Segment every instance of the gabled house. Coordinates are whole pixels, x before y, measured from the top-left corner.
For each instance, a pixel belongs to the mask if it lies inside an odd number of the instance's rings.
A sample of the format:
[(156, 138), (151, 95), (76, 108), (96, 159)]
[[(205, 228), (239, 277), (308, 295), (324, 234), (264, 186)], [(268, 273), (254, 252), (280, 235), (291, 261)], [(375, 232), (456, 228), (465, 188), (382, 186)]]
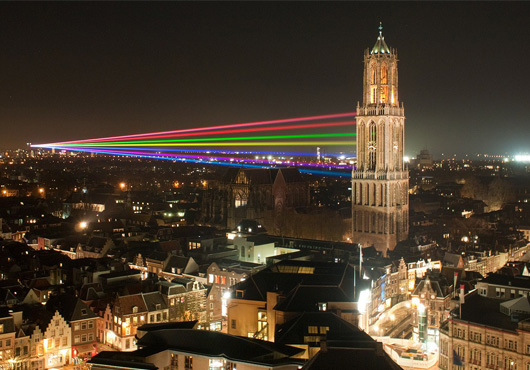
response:
[(72, 353), (81, 358), (89, 357), (94, 348), (97, 338), (97, 315), (80, 299), (71, 294), (64, 293), (59, 295), (53, 295), (48, 301), (45, 308), (51, 312), (55, 311), (59, 312), (63, 318), (67, 321), (71, 329), (71, 333), (70, 342), (73, 350)]
[(148, 312), (147, 323), (156, 323), (167, 322), (169, 317), (169, 311), (168, 306), (162, 294), (158, 292), (143, 293), (142, 295)]
[(158, 286), (159, 290), (168, 308), (168, 319), (170, 322), (179, 321), (185, 321), (186, 311), (186, 301), (187, 291), (184, 285), (165, 281), (159, 281)]
[(135, 337), (137, 327), (147, 323), (147, 316), (149, 312), (142, 294), (133, 294), (135, 295), (119, 296), (114, 301), (111, 308), (110, 304), (105, 316), (111, 319), (110, 327), (107, 332), (107, 344), (121, 351), (132, 351), (136, 349), (136, 342)]
[(107, 237), (101, 237), (95, 236), (90, 238), (86, 244), (79, 243), (76, 249), (76, 258), (100, 258), (105, 257), (110, 250), (115, 247), (114, 243), (111, 238)]
[(15, 355), (15, 344), (16, 330), (14, 317), (8, 313), (2, 313), (0, 316), (0, 363), (5, 369), (10, 368), (10, 360), (13, 360)]
[(159, 276), (167, 280), (171, 280), (183, 274), (191, 274), (195, 273), (199, 270), (199, 266), (193, 258), (194, 257), (187, 257), (174, 255), (170, 255), (165, 266), (161, 272), (160, 272)]
[(443, 322), (447, 320), (451, 308), (451, 299), (453, 295), (453, 282), (448, 281), (446, 277), (439, 272), (430, 272), (425, 275), (425, 277), (418, 282), (411, 296), (412, 308), (413, 334), (415, 340), (419, 340), (436, 343), (438, 338), (438, 329)]

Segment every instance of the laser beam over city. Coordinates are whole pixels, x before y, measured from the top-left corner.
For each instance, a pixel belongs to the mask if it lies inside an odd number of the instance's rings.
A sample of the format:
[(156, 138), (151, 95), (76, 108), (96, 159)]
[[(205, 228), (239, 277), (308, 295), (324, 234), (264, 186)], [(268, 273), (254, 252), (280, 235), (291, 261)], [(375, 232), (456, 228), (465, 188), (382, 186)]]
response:
[[(87, 142), (91, 143), (100, 141), (123, 140), (132, 138), (179, 134), (193, 132), (198, 132), (219, 130), (223, 130), (231, 128), (236, 128), (267, 125), (286, 123), (319, 121), (327, 119), (350, 118), (354, 117), (356, 113), (337, 113), (339, 114), (334, 114), (286, 119), (263, 121), (247, 123), (234, 124), (214, 126), (168, 131), (138, 134), (115, 136), (102, 138), (90, 139), (52, 143), (56, 145)], [(53, 144), (47, 144), (39, 146), (42, 147), (48, 147)]]
[[(314, 156), (314, 153), (291, 151), (284, 152), (235, 150), (233, 148), (258, 147), (268, 147), (272, 148), (285, 147), (293, 148), (302, 147), (327, 147), (350, 146), (355, 144), (356, 132), (325, 132), (326, 128), (354, 127), (355, 123), (352, 119), (356, 113), (340, 113), (334, 114), (224, 125), (139, 134), (126, 135), (33, 145), (33, 147), (78, 152), (83, 152), (179, 161), (198, 162), (218, 165), (262, 167), (293, 166), (304, 168), (303, 172), (310, 173), (316, 168), (320, 168), (320, 172), (335, 176), (349, 176), (349, 172), (326, 172), (325, 170), (338, 169), (351, 170), (351, 165), (330, 163), (326, 164), (295, 160), (294, 157)], [(248, 134), (268, 131), (271, 135), (247, 136), (228, 136), (234, 134)], [(275, 155), (289, 155), (293, 158), (279, 160), (271, 157)], [(268, 158), (249, 158), (248, 155), (267, 155)], [(212, 150), (213, 147), (226, 147), (226, 150)], [(221, 153), (226, 156), (216, 156), (211, 153)], [(196, 154), (174, 154), (175, 152)], [(314, 133), (317, 128), (320, 133)], [(349, 137), (353, 140), (343, 140)], [(282, 134), (285, 130), (290, 132)]]

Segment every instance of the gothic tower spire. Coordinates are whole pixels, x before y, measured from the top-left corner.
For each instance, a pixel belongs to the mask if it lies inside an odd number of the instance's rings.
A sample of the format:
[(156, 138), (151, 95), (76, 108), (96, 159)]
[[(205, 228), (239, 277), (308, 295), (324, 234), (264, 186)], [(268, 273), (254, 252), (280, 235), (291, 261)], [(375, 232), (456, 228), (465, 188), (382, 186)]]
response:
[(403, 164), (404, 146), (404, 109), (398, 98), (398, 85), (397, 52), (386, 45), (380, 23), (377, 40), (373, 48), (365, 50), (364, 61), (363, 90), (363, 104), (357, 107), (357, 165), (352, 174), (353, 241), (366, 245), (373, 245), (382, 252), (393, 249), (398, 242), (407, 238), (408, 234), (408, 172)]

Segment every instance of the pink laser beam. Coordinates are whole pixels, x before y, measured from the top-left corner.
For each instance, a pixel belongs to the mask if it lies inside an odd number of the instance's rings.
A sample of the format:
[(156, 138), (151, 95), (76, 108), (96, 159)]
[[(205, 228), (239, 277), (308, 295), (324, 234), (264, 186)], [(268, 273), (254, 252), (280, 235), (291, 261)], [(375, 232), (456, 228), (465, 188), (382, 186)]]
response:
[(357, 113), (338, 113), (340, 114), (325, 115), (306, 117), (276, 120), (263, 121), (248, 123), (235, 124), (215, 126), (187, 129), (167, 131), (157, 132), (138, 134), (117, 136), (101, 138), (61, 142), (50, 144), (47, 145), (59, 145), (90, 142), (101, 142), (119, 139), (124, 139), (168, 134), (205, 131), (226, 129), (238, 127), (247, 127), (263, 125), (267, 125), (279, 123), (298, 122), (336, 118), (341, 118), (353, 116)]

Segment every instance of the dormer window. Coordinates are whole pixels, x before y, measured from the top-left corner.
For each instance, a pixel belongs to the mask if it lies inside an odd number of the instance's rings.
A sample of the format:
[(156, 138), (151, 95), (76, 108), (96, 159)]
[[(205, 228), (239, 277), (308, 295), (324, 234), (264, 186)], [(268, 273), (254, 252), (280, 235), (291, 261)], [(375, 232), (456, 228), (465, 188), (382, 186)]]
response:
[(134, 313), (138, 313), (138, 307), (137, 306), (133, 306), (132, 308), (132, 312)]
[(87, 310), (83, 308), (82, 310), (81, 308), (81, 315), (85, 316), (86, 314), (87, 316)]

